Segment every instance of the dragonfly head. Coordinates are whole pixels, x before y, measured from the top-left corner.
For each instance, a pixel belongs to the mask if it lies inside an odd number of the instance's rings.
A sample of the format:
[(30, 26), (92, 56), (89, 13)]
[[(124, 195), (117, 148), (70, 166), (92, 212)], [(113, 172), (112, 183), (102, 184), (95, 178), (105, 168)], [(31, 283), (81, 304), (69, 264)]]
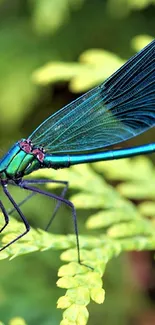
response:
[(30, 139), (26, 139), (28, 140), (21, 141), (19, 142), (20, 146), (20, 147), (25, 153), (30, 154), (37, 158), (39, 162), (43, 163), (45, 155), (45, 151), (44, 151), (43, 147), (40, 147), (38, 148), (34, 146)]

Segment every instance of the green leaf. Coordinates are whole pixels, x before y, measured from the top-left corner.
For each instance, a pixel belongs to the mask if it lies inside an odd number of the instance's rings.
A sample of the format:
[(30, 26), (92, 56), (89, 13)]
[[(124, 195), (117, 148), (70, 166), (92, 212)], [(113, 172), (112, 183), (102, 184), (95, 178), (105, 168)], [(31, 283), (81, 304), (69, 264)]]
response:
[(61, 325), (83, 325), (87, 324), (88, 316), (89, 315), (87, 310), (85, 306), (82, 306), (74, 304), (68, 308), (63, 314), (63, 317), (65, 322), (62, 321), (60, 324)]
[(140, 213), (146, 217), (150, 217), (155, 218), (155, 202), (148, 201), (144, 201), (146, 202), (140, 203), (138, 208), (139, 208)]
[(122, 60), (114, 54), (103, 50), (92, 49), (82, 53), (79, 59), (80, 63), (54, 62), (49, 63), (44, 66), (36, 70), (33, 74), (32, 78), (35, 83), (44, 85), (50, 83), (62, 81), (70, 81), (69, 88), (74, 92), (78, 92), (85, 91), (101, 82), (120, 67), (125, 61)]
[[(148, 35), (141, 35), (137, 36), (132, 39), (132, 43), (131, 44), (134, 49), (134, 50), (138, 51), (142, 49), (144, 47), (150, 42), (153, 41), (154, 38)], [(155, 1), (154, 0), (150, 0), (151, 3), (151, 1), (155, 3)], [(147, 4), (148, 4), (148, 0), (147, 0)]]
[[(76, 189), (76, 194), (72, 195), (71, 199), (75, 205), (84, 211), (94, 207), (98, 210), (90, 214), (86, 222), (87, 232), (83, 236), (79, 236), (81, 265), (77, 261), (78, 256), (77, 252), (75, 235), (57, 235), (51, 234), (39, 229), (31, 229), (28, 235), (9, 247), (0, 254), (1, 260), (7, 257), (11, 259), (24, 254), (29, 254), (35, 251), (42, 251), (50, 249), (63, 251), (60, 256), (61, 260), (65, 262), (60, 268), (58, 272), (59, 278), (56, 285), (61, 288), (66, 289), (66, 293), (58, 299), (57, 307), (64, 310), (63, 317), (61, 324), (86, 324), (89, 316), (87, 306), (91, 300), (99, 304), (103, 303), (105, 298), (105, 292), (102, 281), (107, 264), (111, 259), (115, 258), (122, 252), (136, 250), (155, 250), (154, 224), (155, 220), (154, 186), (154, 180), (155, 170), (153, 164), (145, 157), (140, 158), (130, 159), (113, 162), (94, 164), (92, 170), (91, 166), (85, 165), (79, 167), (74, 167), (67, 170), (61, 170), (59, 174), (51, 170), (42, 170), (33, 174), (37, 177), (43, 176), (49, 178), (70, 180), (71, 188)], [(11, 217), (9, 224), (1, 235), (1, 246), (3, 245), (23, 231), (23, 225)], [(133, 198), (134, 201), (143, 198), (144, 201), (136, 205), (127, 198)], [(115, 189), (112, 185), (115, 180), (120, 183)], [(53, 190), (53, 186), (47, 183), (47, 191)], [(97, 235), (90, 234), (90, 230), (98, 231)], [(3, 218), (0, 218), (0, 226), (3, 226)], [(77, 210), (78, 219), (79, 214)]]
[(92, 288), (91, 291), (91, 299), (95, 301), (96, 303), (100, 304), (104, 302), (105, 296), (105, 291), (101, 288)]
[(68, 0), (56, 0), (58, 1), (52, 0), (31, 0), (31, 5), (33, 9), (33, 23), (37, 32), (43, 34), (48, 34), (52, 32), (53, 33), (65, 23), (68, 21), (71, 9), (80, 9), (82, 4), (85, 0), (77, 0), (73, 2), (74, 1)]
[(14, 317), (16, 318), (13, 318), (10, 320), (9, 325), (26, 325), (26, 323), (24, 319), (19, 317)]

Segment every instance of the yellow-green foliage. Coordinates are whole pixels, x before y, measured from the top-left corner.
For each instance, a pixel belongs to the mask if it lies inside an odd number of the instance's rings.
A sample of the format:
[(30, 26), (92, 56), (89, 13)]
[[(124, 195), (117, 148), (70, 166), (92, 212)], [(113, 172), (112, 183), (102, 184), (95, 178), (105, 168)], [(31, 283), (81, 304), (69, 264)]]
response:
[[(71, 62), (69, 63), (60, 61), (50, 62), (44, 66), (38, 69), (34, 72), (32, 77), (34, 82), (38, 84), (45, 85), (54, 83), (60, 81), (69, 81), (69, 87), (71, 91), (75, 93), (87, 91), (87, 90), (100, 83), (108, 77), (122, 65), (123, 65), (124, 61), (113, 53), (111, 53), (105, 50), (94, 49), (90, 49), (81, 54), (79, 58), (79, 63)], [(141, 49), (154, 39), (146, 35), (141, 35), (133, 39), (131, 43), (132, 47), (137, 51)]]
[[(67, 289), (66, 293), (58, 301), (58, 308), (65, 309), (61, 325), (73, 324), (82, 325), (87, 324), (89, 314), (87, 308), (88, 303), (92, 300), (100, 304), (104, 302), (105, 296), (104, 285), (102, 289), (102, 278), (104, 274), (107, 263), (113, 258), (117, 256), (123, 251), (142, 250), (151, 250), (155, 249), (155, 205), (153, 201), (155, 198), (155, 192), (152, 190), (155, 182), (155, 170), (151, 161), (145, 157), (93, 164), (93, 168), (87, 165), (73, 167), (68, 170), (60, 170), (56, 179), (68, 179), (72, 187), (79, 192), (70, 198), (76, 207), (86, 209), (94, 208), (100, 210), (89, 217), (86, 222), (86, 226), (85, 235), (80, 236), (81, 259), (83, 263), (89, 267), (77, 264), (77, 254), (75, 236), (70, 234), (66, 236), (50, 234), (40, 230), (31, 229), (30, 233), (21, 240), (1, 253), (0, 258), (14, 258), (19, 255), (31, 253), (38, 250), (43, 251), (48, 249), (57, 250), (63, 250), (61, 256), (61, 260), (68, 264), (61, 266), (58, 272), (59, 279), (57, 282), (58, 287)], [(7, 242), (21, 230), (21, 224), (13, 219), (11, 219), (11, 224), (4, 233), (1, 241), (1, 245)], [(55, 171), (49, 170), (42, 170), (33, 174), (35, 176), (43, 176), (49, 179), (53, 179)], [(136, 206), (128, 199), (138, 200), (148, 200)], [(105, 181), (105, 178), (110, 182), (118, 181), (119, 185), (115, 188)], [(98, 235), (93, 235), (92, 229), (98, 229)], [(50, 190), (51, 184), (46, 186)]]

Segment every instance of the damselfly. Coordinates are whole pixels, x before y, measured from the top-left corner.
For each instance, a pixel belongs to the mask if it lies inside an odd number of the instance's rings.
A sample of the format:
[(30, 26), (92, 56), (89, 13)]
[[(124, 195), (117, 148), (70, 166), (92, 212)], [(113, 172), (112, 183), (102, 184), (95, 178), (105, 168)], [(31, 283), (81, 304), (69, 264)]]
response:
[[(56, 169), (63, 168), (67, 168), (73, 165), (85, 163), (117, 159), (155, 152), (155, 143), (147, 144), (135, 147), (102, 151), (95, 151), (106, 147), (120, 143), (137, 135), (147, 130), (155, 125), (155, 39), (137, 54), (132, 57), (123, 66), (104, 82), (83, 95), (51, 116), (40, 125), (27, 139), (23, 139), (15, 143), (12, 147), (0, 161), (0, 182), (2, 189), (23, 222), (25, 226), (25, 231), (0, 249), (1, 251), (25, 235), (30, 229), (29, 224), (22, 212), (19, 205), (14, 200), (8, 189), (8, 185), (12, 184), (29, 191), (33, 193), (39, 193), (59, 201), (57, 209), (62, 201), (72, 209), (78, 254), (78, 260), (80, 263), (80, 255), (76, 211), (72, 202), (64, 198), (67, 187), (67, 182), (41, 179), (33, 180), (24, 179), (24, 177), (41, 168), (51, 168)], [(60, 197), (47, 191), (38, 188), (37, 185), (46, 183), (49, 182), (56, 182), (66, 185)], [(2, 201), (0, 199), (0, 206), (4, 219), (4, 225), (0, 231), (1, 233), (9, 222), (9, 216)]]

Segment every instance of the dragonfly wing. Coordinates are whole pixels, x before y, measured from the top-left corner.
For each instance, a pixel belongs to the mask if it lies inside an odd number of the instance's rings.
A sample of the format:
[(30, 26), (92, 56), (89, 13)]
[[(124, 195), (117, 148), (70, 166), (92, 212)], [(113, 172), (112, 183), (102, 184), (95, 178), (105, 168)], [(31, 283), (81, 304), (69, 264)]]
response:
[(102, 84), (94, 88), (60, 110), (51, 116), (46, 120), (33, 132), (29, 138), (37, 147), (42, 146), (49, 153), (67, 153), (99, 149), (111, 145), (124, 141), (141, 133), (155, 125), (155, 40), (134, 56), (125, 64)]

